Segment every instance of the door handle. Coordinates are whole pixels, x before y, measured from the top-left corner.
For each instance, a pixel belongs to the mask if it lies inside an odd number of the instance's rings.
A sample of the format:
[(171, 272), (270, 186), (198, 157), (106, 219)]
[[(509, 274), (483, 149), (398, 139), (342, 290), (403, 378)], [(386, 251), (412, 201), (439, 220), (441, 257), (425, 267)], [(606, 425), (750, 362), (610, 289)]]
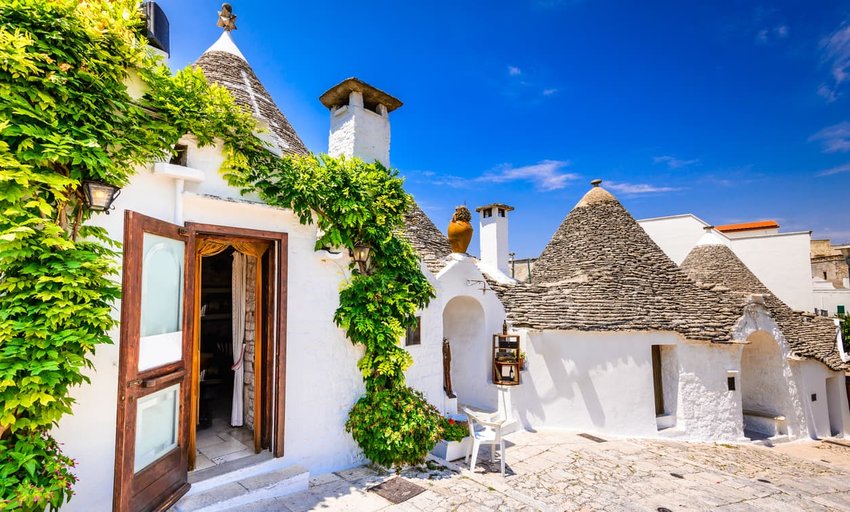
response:
[(162, 376), (146, 379), (138, 379), (128, 382), (128, 386), (138, 386), (144, 388), (149, 388), (158, 387), (180, 379), (186, 375), (186, 369), (181, 369), (174, 372)]

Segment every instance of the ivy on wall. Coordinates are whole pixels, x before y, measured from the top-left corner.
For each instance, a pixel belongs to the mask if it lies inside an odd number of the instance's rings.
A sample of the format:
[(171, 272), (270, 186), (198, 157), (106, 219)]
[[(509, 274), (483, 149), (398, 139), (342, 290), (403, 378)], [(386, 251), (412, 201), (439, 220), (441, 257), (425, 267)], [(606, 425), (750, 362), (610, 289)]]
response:
[(420, 462), (441, 436), (441, 416), (422, 394), (405, 385), (405, 371), (413, 362), (409, 353), (399, 345), (405, 330), (416, 323), (416, 311), (425, 307), (434, 296), (434, 290), (421, 271), (419, 259), (413, 248), (399, 233), (411, 200), (396, 172), (376, 162), (368, 163), (356, 158), (332, 158), (325, 155), (294, 156), (281, 159), (271, 157), (267, 151), (225, 139), (228, 158), (224, 167), (229, 184), (257, 193), (266, 203), (293, 210), (303, 223), (316, 223), (321, 233), (315, 248), (343, 246), (350, 249), (359, 244), (371, 245), (374, 272), (362, 274), (351, 264), (352, 278), (340, 292), (340, 304), (333, 318), (351, 341), (364, 347), (364, 355), (358, 363), (367, 391), (351, 410), (346, 427), (371, 461), (387, 466), (396, 466)]
[[(0, 21), (0, 183), (0, 510), (55, 510), (73, 496), (73, 462), (63, 455), (48, 431), (74, 407), (69, 389), (89, 381), (84, 373), (98, 344), (110, 343), (115, 324), (112, 313), (121, 288), (115, 281), (119, 246), (101, 229), (85, 224), (91, 214), (84, 206), (79, 186), (86, 179), (124, 186), (138, 166), (165, 157), (183, 134), (192, 133), (202, 146), (223, 140), (226, 160), (222, 170), (233, 185), (256, 192), (269, 204), (294, 210), (302, 223), (316, 223), (322, 234), (316, 246), (352, 247), (358, 242), (372, 245), (375, 272), (365, 276), (352, 267), (353, 277), (342, 291), (335, 320), (351, 340), (365, 349), (359, 364), (367, 391), (353, 408), (346, 426), (371, 460), (390, 466), (420, 461), (440, 435), (438, 412), (405, 384), (404, 373), (413, 360), (398, 344), (404, 330), (433, 296), (433, 290), (421, 272), (415, 252), (398, 233), (410, 200), (395, 172), (375, 163), (318, 156), (276, 158), (254, 134), (256, 126), (250, 115), (235, 105), (227, 89), (208, 84), (201, 71), (189, 68), (174, 74), (146, 52), (136, 0), (5, 0)], [(135, 73), (148, 87), (144, 98), (131, 98), (125, 84), (129, 73)]]
[[(103, 229), (85, 225), (91, 213), (84, 207), (79, 185), (86, 179), (123, 186), (137, 166), (166, 156), (182, 134), (192, 132), (203, 143), (210, 143), (219, 132), (235, 137), (252, 137), (252, 118), (235, 107), (227, 90), (209, 86), (200, 71), (188, 70), (173, 76), (167, 68), (146, 53), (137, 1), (5, 0), (0, 18), (0, 264), (0, 510), (55, 510), (73, 495), (72, 464), (48, 433), (74, 406), (69, 389), (88, 381), (84, 371), (91, 366), (90, 358), (97, 345), (111, 342), (110, 331), (114, 329), (113, 308), (121, 290), (115, 280), (118, 259), (117, 246)], [(129, 96), (125, 82), (129, 73), (136, 73), (155, 94), (136, 100)]]

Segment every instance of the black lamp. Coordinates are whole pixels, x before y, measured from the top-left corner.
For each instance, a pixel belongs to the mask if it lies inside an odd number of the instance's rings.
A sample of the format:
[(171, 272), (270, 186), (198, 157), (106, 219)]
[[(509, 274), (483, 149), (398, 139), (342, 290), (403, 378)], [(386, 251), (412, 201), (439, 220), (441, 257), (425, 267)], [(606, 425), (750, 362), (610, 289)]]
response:
[(353, 259), (358, 265), (360, 273), (367, 275), (371, 273), (371, 252), (372, 248), (367, 244), (358, 243), (360, 244), (355, 245), (351, 252), (351, 255)]
[(102, 211), (108, 214), (114, 201), (120, 193), (120, 188), (115, 186), (93, 181), (83, 181), (82, 186), (84, 199), (85, 203), (90, 210), (98, 212)]

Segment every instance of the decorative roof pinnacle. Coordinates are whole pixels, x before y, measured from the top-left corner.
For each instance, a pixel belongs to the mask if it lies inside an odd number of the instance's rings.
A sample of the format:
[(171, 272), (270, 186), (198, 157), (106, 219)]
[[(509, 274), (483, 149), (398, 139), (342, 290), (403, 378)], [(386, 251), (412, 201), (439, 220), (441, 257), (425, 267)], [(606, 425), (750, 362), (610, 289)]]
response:
[(224, 29), (224, 31), (229, 32), (237, 29), (235, 22), (236, 22), (237, 16), (233, 14), (233, 10), (230, 3), (223, 3), (221, 9), (218, 13), (218, 17), (217, 26)]

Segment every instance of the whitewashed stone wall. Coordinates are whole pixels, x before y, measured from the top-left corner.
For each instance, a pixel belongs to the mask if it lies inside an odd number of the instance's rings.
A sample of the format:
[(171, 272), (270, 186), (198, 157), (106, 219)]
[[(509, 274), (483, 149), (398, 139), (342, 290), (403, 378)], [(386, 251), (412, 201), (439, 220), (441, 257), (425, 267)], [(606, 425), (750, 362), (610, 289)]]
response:
[[(429, 402), (442, 412), (445, 412), (445, 395), (443, 391), (442, 380), (443, 369), (442, 354), (442, 299), (438, 296), (420, 313), (421, 341), (420, 345), (407, 346), (403, 347), (413, 356), (414, 361), (406, 373), (407, 384), (413, 388), (423, 393)], [(433, 275), (422, 265), (423, 272), (435, 288), (439, 286)]]
[(702, 342), (686, 342), (678, 345), (678, 354), (680, 369), (677, 421), (675, 431), (690, 439), (726, 441), (736, 441), (743, 440), (743, 423), (740, 384), (736, 385), (736, 391), (729, 391), (727, 384), (728, 371), (740, 371), (740, 357), (742, 346), (737, 344), (725, 345)]
[(344, 155), (349, 156), (354, 155), (368, 162), (376, 160), (389, 167), (390, 130), (389, 119), (385, 108), (381, 109), (383, 113), (379, 114), (364, 107), (362, 95), (358, 92), (351, 92), (348, 104), (332, 110), (328, 152), (332, 156)]

